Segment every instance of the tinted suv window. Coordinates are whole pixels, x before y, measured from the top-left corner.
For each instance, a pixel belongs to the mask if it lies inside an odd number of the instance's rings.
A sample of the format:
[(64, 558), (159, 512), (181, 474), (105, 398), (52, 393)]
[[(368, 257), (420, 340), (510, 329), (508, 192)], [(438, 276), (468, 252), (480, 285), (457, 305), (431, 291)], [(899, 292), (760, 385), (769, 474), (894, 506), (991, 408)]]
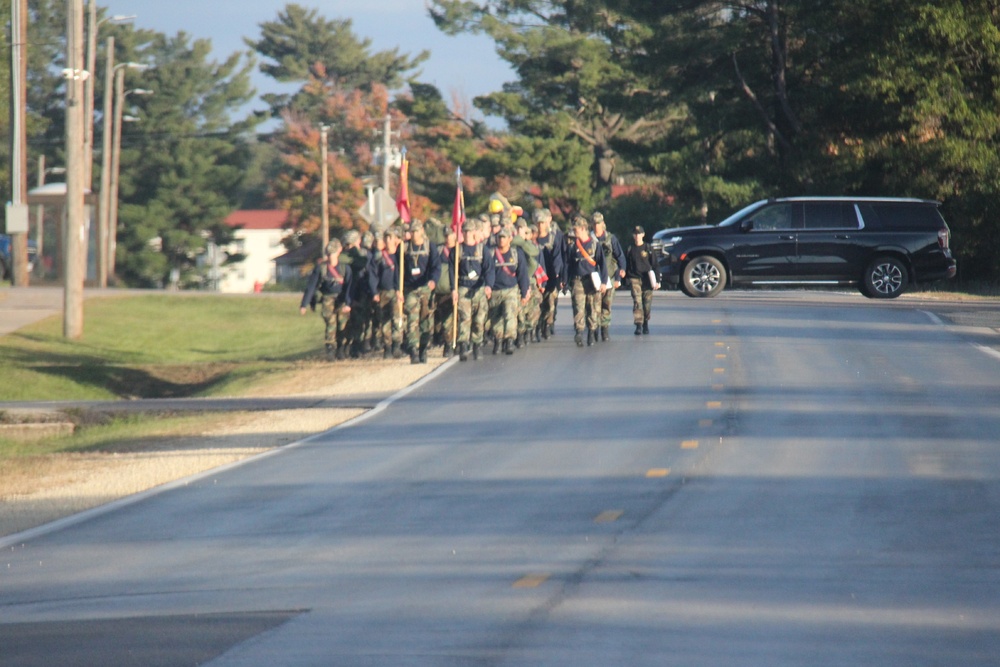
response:
[(944, 222), (936, 206), (927, 204), (899, 203), (879, 203), (861, 204), (861, 211), (867, 226), (888, 230), (937, 230), (945, 227)]
[(792, 204), (775, 204), (777, 205), (767, 206), (752, 216), (754, 231), (770, 231), (791, 229), (793, 225)]
[(807, 229), (859, 229), (859, 222), (853, 204), (841, 202), (806, 202), (803, 209), (803, 227)]

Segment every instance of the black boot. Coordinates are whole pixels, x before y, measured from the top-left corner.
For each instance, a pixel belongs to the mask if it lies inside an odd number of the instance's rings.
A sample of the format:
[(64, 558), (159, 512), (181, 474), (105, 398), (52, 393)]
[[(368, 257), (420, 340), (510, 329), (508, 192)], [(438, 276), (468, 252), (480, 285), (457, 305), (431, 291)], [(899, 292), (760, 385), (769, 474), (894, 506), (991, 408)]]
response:
[(523, 337), (522, 333), (518, 333), (515, 339), (514, 340), (514, 346), (519, 350), (522, 346)]
[(336, 356), (336, 349), (333, 344), (327, 343), (325, 346), (325, 355), (327, 361), (333, 361)]
[(422, 334), (420, 338), (419, 346), (419, 350), (418, 354), (420, 363), (427, 363), (427, 349), (430, 342), (431, 338), (429, 334)]
[(648, 322), (642, 325), (642, 334), (649, 334), (649, 329)]
[(503, 342), (503, 350), (505, 355), (513, 355), (514, 351), (513, 339), (506, 338)]
[(477, 343), (472, 343), (472, 356), (473, 360), (478, 360), (480, 356), (480, 345)]
[(546, 322), (540, 325), (540, 335), (542, 339), (547, 340), (549, 337), (549, 326)]
[(391, 346), (391, 355), (393, 359), (400, 359), (403, 355), (401, 348), (401, 344), (394, 342)]
[(457, 348), (459, 359), (463, 362), (468, 360), (467, 352), (467, 347), (465, 342), (459, 342)]
[(343, 360), (347, 358), (349, 349), (347, 344), (342, 344), (337, 346), (335, 355), (337, 360)]
[(542, 330), (544, 325), (537, 325), (534, 331), (534, 342), (539, 344), (542, 340)]
[(634, 335), (638, 335), (637, 336), (642, 334), (642, 328), (643, 328), (641, 324), (636, 324), (635, 327)]
[(419, 364), (420, 362), (418, 350), (415, 348), (410, 348), (410, 364)]
[(494, 340), (493, 348), (492, 353), (494, 355), (498, 354), (500, 347), (501, 343), (501, 339), (499, 337), (495, 337)]
[(392, 351), (390, 347), (387, 346), (383, 348), (383, 359), (388, 359), (392, 358)]
[(601, 342), (608, 342), (610, 339), (609, 331), (609, 327), (603, 325), (600, 330), (601, 336)]
[[(575, 342), (578, 347), (583, 347), (583, 340), (581, 331), (576, 331), (574, 338)], [(589, 338), (589, 331), (588, 336)]]
[(597, 338), (597, 331), (588, 329), (587, 333), (587, 337), (586, 346), (592, 346), (594, 342)]
[(444, 347), (443, 354), (443, 358), (450, 358), (454, 353), (454, 349), (450, 343), (446, 343)]

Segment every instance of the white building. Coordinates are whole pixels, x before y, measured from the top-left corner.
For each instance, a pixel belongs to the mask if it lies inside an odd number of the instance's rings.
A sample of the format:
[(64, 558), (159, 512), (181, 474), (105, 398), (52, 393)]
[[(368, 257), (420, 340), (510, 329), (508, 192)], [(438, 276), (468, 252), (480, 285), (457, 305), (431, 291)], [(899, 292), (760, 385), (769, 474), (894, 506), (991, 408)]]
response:
[(284, 227), (288, 216), (287, 210), (238, 210), (229, 215), (224, 222), (229, 226), (236, 229), (234, 243), (223, 250), (230, 254), (242, 254), (246, 256), (244, 261), (221, 267), (219, 276), (218, 291), (229, 293), (241, 293), (252, 292), (269, 283), (274, 283), (276, 278), (276, 267), (274, 260), (287, 252), (281, 240), (289, 233)]

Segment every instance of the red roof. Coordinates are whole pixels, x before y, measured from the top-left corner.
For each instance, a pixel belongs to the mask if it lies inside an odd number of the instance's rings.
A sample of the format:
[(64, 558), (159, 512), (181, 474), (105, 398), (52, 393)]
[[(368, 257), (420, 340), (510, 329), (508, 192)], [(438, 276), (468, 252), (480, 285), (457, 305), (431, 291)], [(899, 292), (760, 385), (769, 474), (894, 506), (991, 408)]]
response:
[(250, 230), (283, 229), (288, 219), (288, 212), (284, 210), (238, 210), (227, 216), (224, 223), (231, 227), (239, 227)]

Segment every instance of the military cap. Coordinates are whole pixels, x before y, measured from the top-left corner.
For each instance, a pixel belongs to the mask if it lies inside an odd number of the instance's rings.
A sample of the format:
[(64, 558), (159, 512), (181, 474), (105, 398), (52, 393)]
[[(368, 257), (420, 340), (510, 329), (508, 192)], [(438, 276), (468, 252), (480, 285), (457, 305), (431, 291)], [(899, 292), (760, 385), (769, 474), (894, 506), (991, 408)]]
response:
[(547, 208), (540, 208), (533, 211), (532, 218), (535, 223), (552, 220), (552, 215), (551, 211)]
[(591, 221), (593, 225), (602, 224), (605, 222), (603, 214), (600, 212), (594, 212), (591, 217)]
[(325, 255), (330, 256), (334, 254), (340, 253), (342, 249), (342, 243), (337, 239), (331, 239), (328, 243), (325, 249)]
[(635, 226), (633, 230), (633, 234), (645, 234), (645, 229), (641, 226)]
[(503, 237), (512, 238), (513, 236), (511, 229), (508, 227), (503, 227), (498, 233), (498, 237)]

